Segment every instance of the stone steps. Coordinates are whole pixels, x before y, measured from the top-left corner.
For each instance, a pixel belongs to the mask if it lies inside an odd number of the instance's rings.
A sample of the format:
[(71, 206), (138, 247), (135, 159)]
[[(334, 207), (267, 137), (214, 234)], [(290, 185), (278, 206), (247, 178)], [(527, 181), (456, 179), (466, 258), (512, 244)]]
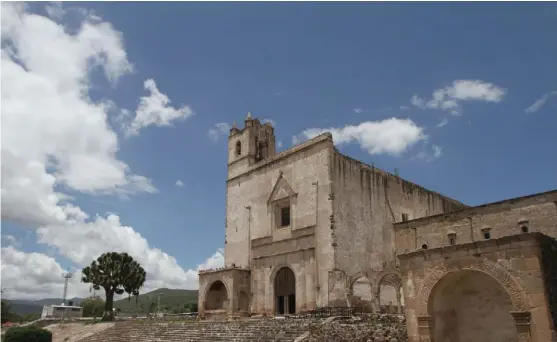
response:
[(291, 342), (309, 330), (310, 320), (284, 320), (262, 319), (247, 319), (226, 322), (220, 321), (171, 322), (157, 321), (138, 321), (116, 322), (115, 326), (95, 335), (80, 340), (80, 342), (157, 342), (187, 341), (198, 342), (204, 341), (209, 342), (225, 341), (230, 342), (250, 341), (271, 342)]

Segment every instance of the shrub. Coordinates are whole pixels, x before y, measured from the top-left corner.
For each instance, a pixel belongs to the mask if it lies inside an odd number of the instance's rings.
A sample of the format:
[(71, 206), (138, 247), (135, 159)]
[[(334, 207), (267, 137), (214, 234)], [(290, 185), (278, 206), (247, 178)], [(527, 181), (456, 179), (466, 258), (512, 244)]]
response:
[(52, 333), (49, 331), (41, 328), (29, 326), (27, 327), (13, 327), (7, 330), (4, 337), (3, 342), (52, 342)]

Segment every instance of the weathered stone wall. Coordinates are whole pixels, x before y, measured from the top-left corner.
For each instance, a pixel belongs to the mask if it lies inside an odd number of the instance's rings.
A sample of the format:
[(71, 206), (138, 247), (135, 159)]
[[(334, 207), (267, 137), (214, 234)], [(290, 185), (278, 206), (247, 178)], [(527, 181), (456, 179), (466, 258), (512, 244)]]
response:
[(392, 226), (393, 222), (400, 222), (404, 213), (410, 219), (446, 212), (463, 206), (462, 204), (416, 185), (379, 169), (364, 164), (341, 154), (334, 149), (331, 153), (331, 167), (333, 210), (330, 226), (330, 234), (333, 238), (332, 243), (335, 257), (334, 264), (335, 269), (330, 272), (329, 277), (330, 305), (346, 305), (345, 296), (352, 282), (360, 275), (365, 275), (376, 287), (380, 271), (395, 270), (396, 266), (394, 230)]
[[(425, 329), (418, 330), (418, 317), (432, 316), (436, 327), (435, 314), (435, 300), (446, 293), (446, 289), (451, 287), (443, 286), (449, 277), (470, 275), (475, 272), (491, 276), (510, 298), (512, 311), (518, 313), (525, 312), (530, 314), (530, 333), (532, 342), (551, 341), (552, 330), (548, 306), (549, 300), (546, 294), (544, 276), (541, 266), (539, 242), (544, 236), (539, 233), (527, 233), (491, 240), (412, 252), (399, 256), (406, 306), (405, 312), (409, 337), (409, 341), (416, 342), (420, 341), (420, 334), (425, 335)], [(454, 309), (459, 310), (458, 304)], [(423, 321), (422, 326), (428, 321)]]
[[(252, 273), (254, 294), (251, 305), (254, 312), (273, 310), (274, 301), (269, 290), (271, 283), (270, 276), (277, 265), (290, 266), (299, 277), (300, 286), (311, 286), (311, 293), (319, 293), (315, 300), (301, 293), (296, 306), (305, 307), (326, 303), (326, 294), (327, 270), (332, 268), (332, 251), (328, 225), (332, 206), (328, 197), (330, 192), (329, 161), (329, 151), (332, 147), (332, 139), (330, 134), (324, 134), (296, 147), (255, 164), (246, 173), (227, 179), (227, 207), (225, 255), (225, 264), (250, 267), (249, 260), (253, 258)], [(291, 222), (289, 227), (277, 229), (273, 215), (273, 207), (268, 203), (277, 186), (285, 193), (293, 192), (291, 204)], [(313, 226), (315, 234), (311, 236), (302, 236), (297, 232)], [(310, 274), (310, 279), (306, 279), (304, 274)], [(318, 271), (311, 272), (311, 268)]]
[(530, 232), (540, 232), (549, 236), (557, 237), (557, 191), (549, 192), (471, 208), (444, 215), (438, 215), (395, 225), (397, 254), (407, 253), (419, 249), (425, 244), (430, 248), (435, 248), (449, 245), (449, 234), (454, 234), (457, 244), (461, 244), (485, 240), (482, 230), (489, 227), (491, 239), (521, 233), (522, 226), (527, 226)]
[(553, 238), (544, 236), (540, 240), (540, 246), (542, 262), (542, 268), (544, 272), (546, 293), (549, 305), (549, 310), (553, 323), (552, 327), (554, 336), (557, 340), (557, 240)]

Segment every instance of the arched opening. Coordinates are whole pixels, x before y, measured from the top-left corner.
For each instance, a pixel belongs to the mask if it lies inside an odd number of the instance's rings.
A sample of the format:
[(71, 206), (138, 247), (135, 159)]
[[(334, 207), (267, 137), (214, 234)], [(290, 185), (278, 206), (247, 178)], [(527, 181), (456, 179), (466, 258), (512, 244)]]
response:
[(370, 281), (365, 277), (360, 277), (355, 280), (352, 286), (352, 305), (355, 307), (362, 307), (365, 312), (374, 312), (374, 306), (372, 292), (372, 286)]
[(223, 282), (219, 281), (215, 281), (211, 286), (208, 291), (206, 296), (205, 307), (206, 310), (219, 310), (226, 309), (228, 302), (228, 296), (226, 287)]
[(275, 301), (275, 312), (280, 315), (287, 314), (294, 314), (296, 311), (295, 280), (295, 276), (292, 270), (287, 267), (282, 267), (277, 273), (275, 277), (274, 283)]
[(394, 314), (395, 313), (399, 314), (403, 313), (404, 307), (404, 297), (402, 291), (402, 283), (400, 278), (397, 274), (389, 273), (384, 276), (380, 281), (379, 286), (379, 292), (378, 294), (380, 310), (381, 312)]
[(428, 300), (428, 309), (434, 320), (433, 340), (437, 342), (512, 342), (517, 341), (517, 333), (515, 323), (511, 314), (512, 308), (512, 301), (506, 290), (494, 279), (485, 273), (477, 271), (460, 271), (447, 274), (435, 285)]
[(240, 156), (242, 152), (242, 149), (241, 142), (239, 141), (236, 142), (235, 152), (237, 156)]
[(241, 311), (247, 312), (249, 309), (249, 298), (246, 292), (242, 291), (239, 293), (238, 300), (238, 310)]

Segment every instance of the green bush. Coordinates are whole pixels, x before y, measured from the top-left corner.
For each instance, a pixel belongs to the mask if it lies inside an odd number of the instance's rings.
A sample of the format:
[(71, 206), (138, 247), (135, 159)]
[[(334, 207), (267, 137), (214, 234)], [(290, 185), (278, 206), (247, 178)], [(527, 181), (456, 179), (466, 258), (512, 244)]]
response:
[(41, 328), (29, 326), (27, 327), (13, 327), (7, 330), (4, 337), (3, 342), (52, 342), (52, 333), (49, 331)]

